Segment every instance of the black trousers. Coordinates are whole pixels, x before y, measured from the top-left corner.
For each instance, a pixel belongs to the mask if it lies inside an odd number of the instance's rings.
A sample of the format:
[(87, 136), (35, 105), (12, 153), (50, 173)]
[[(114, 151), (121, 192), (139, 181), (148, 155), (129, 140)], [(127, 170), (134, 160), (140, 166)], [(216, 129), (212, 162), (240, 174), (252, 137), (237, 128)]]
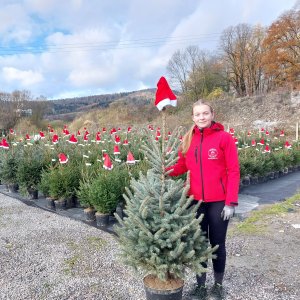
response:
[[(200, 224), (202, 230), (205, 234), (209, 241), (212, 247), (219, 244), (219, 247), (214, 254), (216, 254), (216, 258), (212, 260), (214, 272), (221, 273), (225, 272), (226, 256), (226, 248), (225, 244), (226, 240), (226, 236), (229, 220), (224, 221), (221, 217), (221, 213), (225, 205), (225, 201), (218, 202), (202, 202), (197, 212), (197, 217), (202, 214), (204, 214), (204, 218)], [(199, 202), (193, 199), (192, 205)], [(203, 263), (203, 267), (207, 267), (207, 263)]]

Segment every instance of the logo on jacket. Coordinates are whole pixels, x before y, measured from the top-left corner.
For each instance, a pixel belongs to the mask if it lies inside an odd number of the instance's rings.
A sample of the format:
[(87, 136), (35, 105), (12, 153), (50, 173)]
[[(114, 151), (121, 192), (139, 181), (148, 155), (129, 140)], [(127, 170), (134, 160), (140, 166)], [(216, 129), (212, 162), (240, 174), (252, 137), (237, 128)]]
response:
[(218, 159), (218, 153), (217, 149), (213, 148), (212, 148), (208, 150), (208, 159)]

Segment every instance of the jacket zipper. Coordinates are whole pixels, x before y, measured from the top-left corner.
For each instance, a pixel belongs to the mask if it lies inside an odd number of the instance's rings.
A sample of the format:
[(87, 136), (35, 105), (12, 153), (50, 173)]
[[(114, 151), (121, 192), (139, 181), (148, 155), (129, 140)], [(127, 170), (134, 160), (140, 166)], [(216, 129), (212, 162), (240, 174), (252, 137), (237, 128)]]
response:
[(198, 147), (196, 147), (194, 154), (195, 155), (196, 165), (198, 162)]
[(201, 133), (200, 148), (200, 172), (201, 176), (202, 192), (202, 201), (205, 201), (204, 196), (204, 185), (203, 176), (202, 161), (202, 144), (204, 135), (203, 134), (203, 129)]

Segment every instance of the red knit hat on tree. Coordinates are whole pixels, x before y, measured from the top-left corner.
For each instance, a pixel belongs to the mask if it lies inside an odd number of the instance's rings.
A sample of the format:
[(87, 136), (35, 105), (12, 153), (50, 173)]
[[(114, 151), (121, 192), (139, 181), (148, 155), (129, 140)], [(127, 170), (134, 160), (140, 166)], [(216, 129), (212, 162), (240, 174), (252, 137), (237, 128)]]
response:
[(59, 162), (62, 164), (64, 164), (68, 162), (68, 158), (64, 153), (60, 153), (58, 156), (59, 158)]
[(170, 105), (176, 107), (177, 105), (177, 99), (175, 95), (172, 91), (166, 79), (162, 76), (159, 80), (157, 84), (157, 88), (155, 102), (156, 107), (160, 110), (162, 110), (165, 106)]
[(53, 144), (57, 144), (59, 139), (59, 138), (57, 134), (54, 134), (52, 138), (52, 142)]
[(5, 149), (9, 149), (9, 144), (8, 144), (6, 139), (4, 137), (0, 143), (0, 147)]
[(113, 167), (112, 163), (108, 154), (106, 153), (105, 155), (103, 167), (107, 170), (112, 170), (113, 168)]
[(69, 143), (76, 144), (78, 141), (74, 134), (72, 134), (69, 140)]
[(114, 145), (114, 152), (113, 150), (114, 155), (120, 154), (120, 151), (118, 145)]
[(134, 157), (132, 153), (129, 151), (127, 155), (127, 159), (126, 163), (129, 164), (135, 164), (135, 162), (136, 162)]

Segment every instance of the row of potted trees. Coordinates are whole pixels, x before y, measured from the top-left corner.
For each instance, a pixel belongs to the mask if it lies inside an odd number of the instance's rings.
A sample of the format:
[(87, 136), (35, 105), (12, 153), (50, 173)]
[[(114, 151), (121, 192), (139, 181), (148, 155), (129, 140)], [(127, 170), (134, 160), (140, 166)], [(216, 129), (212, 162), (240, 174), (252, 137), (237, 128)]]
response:
[[(10, 149), (0, 149), (0, 180), (12, 190), (18, 186), (20, 193), (36, 199), (38, 191), (49, 198), (49, 207), (64, 208), (80, 204), (90, 212), (95, 211), (109, 213), (115, 210), (116, 206), (122, 202), (122, 194), (130, 179), (137, 176), (141, 170), (145, 173), (148, 168), (148, 163), (140, 149), (147, 143), (147, 135), (142, 130), (134, 134), (120, 133), (121, 139), (129, 141), (127, 145), (119, 144), (119, 151), (116, 155), (113, 150), (116, 144), (114, 135), (103, 134), (101, 143), (92, 142), (80, 145), (70, 144), (65, 137), (55, 144), (50, 144), (50, 138), (33, 141), (15, 141), (10, 137)], [(292, 147), (284, 148), (284, 140), (268, 141), (272, 146), (272, 151), (264, 151), (265, 147), (259, 143), (262, 138), (256, 137), (256, 147), (250, 146), (250, 137), (247, 145), (247, 138), (243, 140), (243, 145), (238, 144), (241, 175), (241, 186), (258, 183), (263, 180), (275, 178), (283, 174), (299, 168), (300, 164), (300, 142), (294, 142)], [(110, 156), (114, 167), (110, 170), (103, 169), (103, 156), (104, 152)], [(134, 154), (135, 159), (134, 163), (126, 164), (126, 156), (129, 151)], [(62, 165), (58, 159), (58, 155), (65, 152), (69, 161)], [(177, 148), (170, 149), (165, 146), (165, 152), (176, 154)], [(162, 144), (162, 140), (158, 140), (156, 132), (156, 143)], [(167, 135), (170, 140), (171, 135)], [(251, 137), (252, 142), (255, 137)]]

